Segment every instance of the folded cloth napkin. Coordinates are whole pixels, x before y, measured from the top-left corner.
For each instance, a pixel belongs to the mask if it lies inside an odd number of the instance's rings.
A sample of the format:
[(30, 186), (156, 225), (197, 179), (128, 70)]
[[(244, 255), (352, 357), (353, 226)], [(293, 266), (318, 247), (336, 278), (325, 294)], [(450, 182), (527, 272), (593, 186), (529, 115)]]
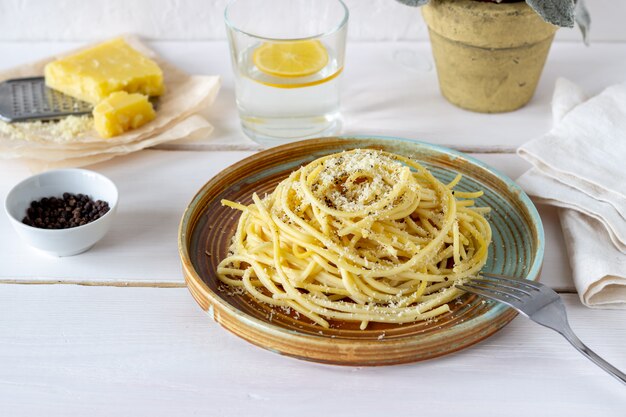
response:
[(626, 308), (626, 256), (611, 244), (606, 233), (596, 220), (592, 219), (577, 211), (566, 209), (558, 211), (565, 239), (567, 243), (576, 286), (583, 303), (589, 307)]
[(626, 82), (608, 88), (598, 95), (587, 100), (578, 86), (564, 79), (558, 79), (553, 100), (554, 127), (549, 133), (518, 148), (518, 154), (532, 164), (533, 168), (519, 178), (518, 182), (536, 201), (565, 208), (559, 212), (573, 274), (574, 282), (582, 302), (589, 307), (626, 308), (626, 171), (624, 167), (626, 160)]

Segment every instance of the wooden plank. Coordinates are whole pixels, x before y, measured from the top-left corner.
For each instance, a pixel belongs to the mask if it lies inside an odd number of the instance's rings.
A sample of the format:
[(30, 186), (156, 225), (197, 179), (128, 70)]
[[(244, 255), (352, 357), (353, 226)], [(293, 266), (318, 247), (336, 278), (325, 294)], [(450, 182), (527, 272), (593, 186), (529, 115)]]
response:
[[(86, 7), (81, 0), (65, 0), (62, 7), (53, 2), (42, 0), (4, 0), (0, 23), (3, 30), (0, 34), (0, 39), (18, 41), (48, 39), (65, 39), (69, 40), (102, 39), (114, 34), (132, 31), (154, 39), (176, 39), (189, 41), (207, 39), (225, 39), (224, 18), (225, 1), (188, 0), (179, 6), (174, 0), (109, 0), (100, 7)], [(407, 8), (399, 3), (386, 0), (344, 0), (350, 11), (349, 36), (353, 40), (428, 39), (428, 32), (418, 8)], [(613, 0), (586, 0), (594, 22), (591, 35), (593, 40), (626, 41), (626, 37), (620, 17), (626, 15), (626, 4)], [(567, 40), (579, 42), (581, 37), (578, 28), (558, 30), (556, 40)], [(71, 25), (67, 21), (67, 14), (71, 9), (72, 15)], [(176, 7), (176, 19), (172, 19), (171, 12)], [(33, 24), (24, 24), (25, 20)]]
[[(344, 133), (394, 135), (424, 140), (473, 152), (512, 151), (523, 143), (548, 131), (551, 126), (551, 98), (556, 79), (564, 76), (579, 84), (588, 94), (595, 94), (611, 84), (622, 82), (626, 66), (626, 43), (595, 43), (588, 49), (581, 43), (554, 43), (535, 96), (527, 106), (515, 112), (499, 114), (482, 114), (465, 111), (450, 104), (439, 93), (437, 78), (428, 42), (349, 42), (347, 50), (346, 66), (341, 81), (342, 106), (345, 123)], [(161, 42), (150, 43), (164, 57), (191, 73), (222, 75), (223, 86), (216, 103), (204, 113), (217, 129), (208, 139), (183, 146), (205, 149), (259, 149), (257, 145), (246, 138), (241, 131), (236, 113), (233, 76), (226, 42)], [(77, 43), (46, 42), (38, 43), (2, 42), (0, 46), (0, 69), (7, 68), (75, 47)]]
[[(42, 254), (22, 243), (4, 215), (0, 217), (0, 265), (0, 277), (31, 281), (82, 281), (117, 283), (139, 282), (182, 283), (182, 278), (177, 245), (178, 226), (185, 208), (202, 185), (224, 168), (248, 156), (251, 152), (197, 152), (143, 151), (90, 167), (115, 181), (120, 194), (119, 203), (114, 224), (109, 233), (88, 252), (73, 257), (57, 258)], [(25, 168), (14, 163), (0, 166), (0, 197), (3, 201), (11, 186), (29, 174)]]
[[(348, 45), (346, 65), (341, 81), (342, 110), (344, 117), (343, 134), (371, 134), (400, 136), (432, 142), (470, 152), (513, 151), (520, 145), (547, 132), (552, 125), (551, 98), (557, 77), (566, 77), (579, 84), (588, 94), (596, 94), (608, 85), (623, 81), (623, 74), (626, 70), (626, 43), (594, 44), (592, 48), (587, 48), (581, 43), (559, 43), (553, 45), (535, 96), (527, 106), (515, 112), (496, 114), (480, 114), (457, 108), (446, 101), (440, 94), (429, 42), (353, 42)], [(232, 116), (236, 113), (233, 77), (226, 45), (222, 43), (192, 43), (176, 49), (173, 42), (155, 42), (153, 46), (165, 56), (194, 73), (222, 74), (223, 88), (208, 117), (218, 128), (207, 144), (199, 140), (193, 145), (207, 149), (215, 149), (221, 146), (257, 146), (242, 136), (238, 120)], [(191, 53), (187, 48), (204, 50), (203, 54)], [(591, 66), (595, 62), (604, 62), (601, 67)]]
[[(420, 363), (389, 367), (369, 368), (323, 366), (284, 357), (253, 346), (227, 332), (207, 317), (184, 289), (127, 288), (59, 286), (0, 285), (0, 414), (4, 416), (105, 416), (129, 414), (159, 416), (188, 415), (233, 416), (320, 416), (387, 415), (504, 415), (508, 416), (549, 415), (618, 417), (624, 415), (624, 387), (579, 354), (556, 333), (519, 317), (497, 334), (478, 345), (449, 356)], [(573, 329), (590, 347), (622, 369), (626, 368), (626, 311), (586, 309), (573, 294), (564, 296)]]
[[(120, 203), (115, 223), (108, 235), (88, 252), (74, 257), (54, 258), (42, 255), (21, 243), (5, 217), (0, 215), (0, 231), (3, 237), (0, 242), (0, 281), (43, 282), (77, 282), (102, 285), (183, 285), (177, 248), (177, 233), (179, 222), (185, 207), (200, 187), (214, 175), (229, 165), (247, 156), (250, 152), (155, 151), (151, 149), (91, 167), (108, 176), (118, 185), (120, 192)], [(541, 207), (540, 212), (545, 222), (546, 234), (546, 257), (543, 274), (543, 281), (559, 290), (574, 291), (558, 219), (554, 209)], [(513, 154), (480, 154), (476, 157), (514, 178), (529, 168), (525, 161)], [(0, 165), (0, 199), (3, 199), (13, 185), (29, 174), (24, 167), (15, 163)]]

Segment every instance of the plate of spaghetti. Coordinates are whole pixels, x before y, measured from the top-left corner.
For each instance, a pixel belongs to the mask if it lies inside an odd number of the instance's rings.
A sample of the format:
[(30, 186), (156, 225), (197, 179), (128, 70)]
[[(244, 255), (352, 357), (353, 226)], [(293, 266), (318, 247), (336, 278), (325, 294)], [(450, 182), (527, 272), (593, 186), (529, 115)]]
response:
[(260, 152), (222, 171), (199, 191), (183, 214), (179, 234), (179, 250), (188, 289), (203, 309), (223, 327), (254, 344), (282, 354), (306, 360), (343, 365), (384, 365), (422, 360), (457, 351), (492, 335), (516, 316), (514, 310), (459, 291), (454, 285), (486, 271), (538, 280), (543, 257), (543, 227), (534, 205), (512, 180), (465, 154), (430, 144), (405, 139), (381, 137), (321, 138), (288, 144)]

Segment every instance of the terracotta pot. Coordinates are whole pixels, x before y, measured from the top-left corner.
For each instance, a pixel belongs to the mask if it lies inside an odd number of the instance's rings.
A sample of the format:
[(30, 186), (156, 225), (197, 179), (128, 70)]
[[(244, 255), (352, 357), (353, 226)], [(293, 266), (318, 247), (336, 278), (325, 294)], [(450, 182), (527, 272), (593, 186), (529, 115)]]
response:
[(540, 76), (557, 27), (545, 22), (524, 2), (498, 4), (471, 0), (432, 0), (421, 9), (428, 27), (442, 95), (453, 104), (469, 110), (488, 113), (512, 111), (525, 105), (533, 95)]

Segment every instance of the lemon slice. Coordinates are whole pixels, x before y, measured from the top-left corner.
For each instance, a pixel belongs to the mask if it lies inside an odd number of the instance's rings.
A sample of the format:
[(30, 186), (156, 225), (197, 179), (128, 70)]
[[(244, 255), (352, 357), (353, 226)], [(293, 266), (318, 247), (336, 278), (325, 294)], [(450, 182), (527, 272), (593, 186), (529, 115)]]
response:
[(321, 42), (308, 40), (306, 41), (295, 41), (275, 43), (264, 43), (255, 50), (253, 54), (253, 61), (259, 70), (267, 74), (278, 77), (302, 77), (311, 75), (317, 73), (327, 65), (328, 61), (328, 54)]

